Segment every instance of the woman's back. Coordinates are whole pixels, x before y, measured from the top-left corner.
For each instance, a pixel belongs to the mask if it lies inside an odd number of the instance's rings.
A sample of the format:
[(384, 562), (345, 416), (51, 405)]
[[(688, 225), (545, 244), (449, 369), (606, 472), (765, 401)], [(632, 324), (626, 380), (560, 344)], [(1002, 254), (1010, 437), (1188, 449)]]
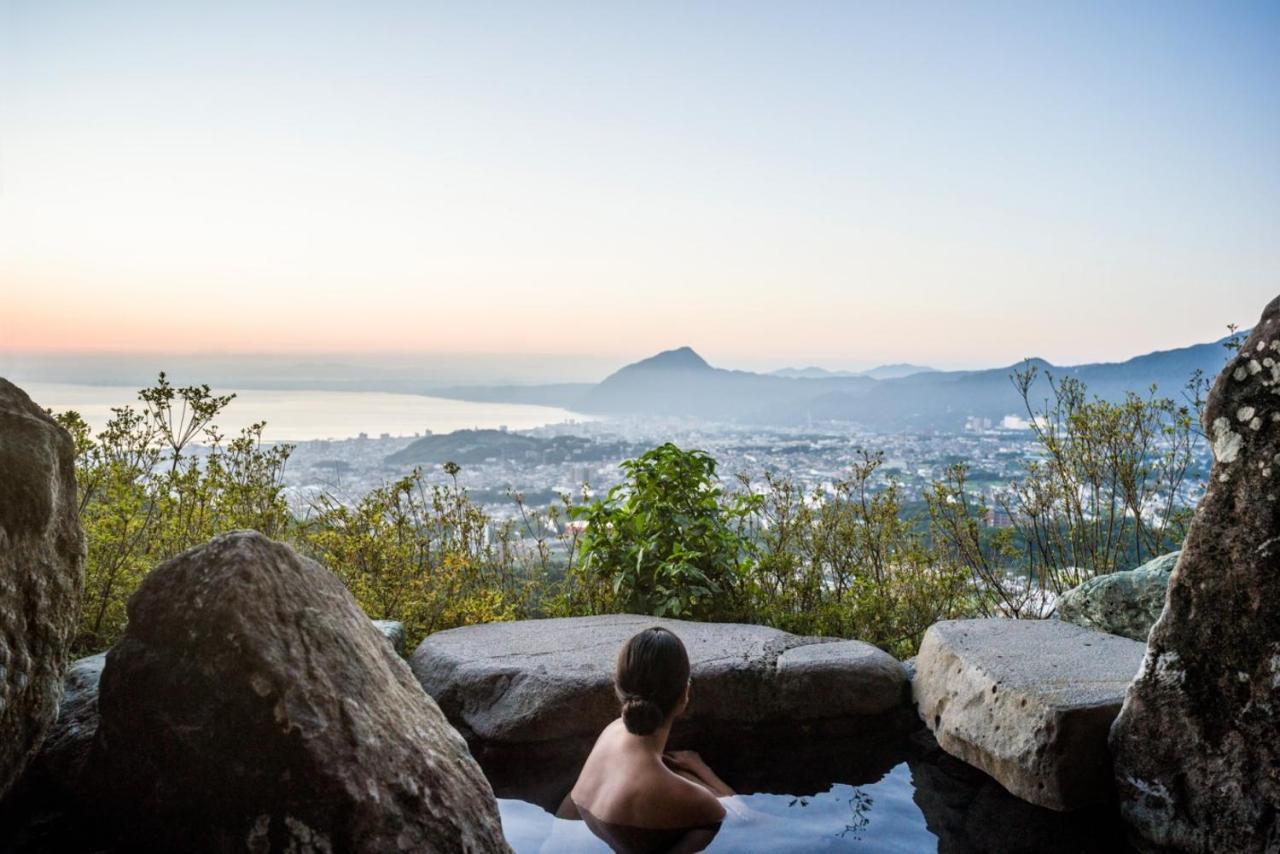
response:
[(690, 665), (684, 646), (673, 633), (659, 626), (640, 632), (628, 641), (619, 654), (614, 684), (621, 704), (621, 717), (603, 729), (560, 813), (564, 817), (580, 817), (594, 833), (619, 853), (698, 852), (712, 840), (726, 812), (716, 796), (734, 794), (693, 752), (664, 752), (673, 722), (689, 703)]
[(724, 808), (709, 790), (672, 770), (645, 740), (629, 735), (620, 719), (610, 724), (600, 735), (570, 795), (579, 811), (588, 811), (598, 820), (610, 823), (648, 829), (684, 828), (717, 823), (724, 817)]

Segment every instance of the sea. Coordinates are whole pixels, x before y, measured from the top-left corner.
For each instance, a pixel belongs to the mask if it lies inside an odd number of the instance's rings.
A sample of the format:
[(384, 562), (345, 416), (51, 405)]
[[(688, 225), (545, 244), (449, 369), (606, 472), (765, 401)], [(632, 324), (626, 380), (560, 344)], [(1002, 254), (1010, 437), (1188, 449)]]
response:
[[(229, 436), (258, 421), (265, 421), (264, 439), (270, 441), (298, 441), (352, 438), (364, 433), (370, 436), (412, 436), (426, 432), (445, 433), (460, 429), (527, 429), (550, 424), (591, 420), (588, 416), (555, 407), (515, 404), (469, 402), (422, 395), (377, 392), (294, 390), (229, 389), (215, 388), (213, 393), (237, 395), (215, 421), (221, 432)], [(15, 381), (38, 405), (54, 411), (76, 410), (96, 432), (106, 424), (113, 408), (132, 404), (141, 409), (136, 390), (132, 387)]]

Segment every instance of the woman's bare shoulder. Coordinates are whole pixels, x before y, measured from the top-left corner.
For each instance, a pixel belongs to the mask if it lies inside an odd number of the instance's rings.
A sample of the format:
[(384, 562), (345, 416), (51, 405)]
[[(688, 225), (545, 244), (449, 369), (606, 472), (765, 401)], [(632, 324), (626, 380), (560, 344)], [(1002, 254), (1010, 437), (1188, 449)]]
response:
[(679, 826), (699, 826), (717, 824), (725, 818), (725, 808), (716, 796), (703, 786), (673, 774), (675, 779), (667, 785), (666, 796), (668, 813), (674, 819), (673, 823)]

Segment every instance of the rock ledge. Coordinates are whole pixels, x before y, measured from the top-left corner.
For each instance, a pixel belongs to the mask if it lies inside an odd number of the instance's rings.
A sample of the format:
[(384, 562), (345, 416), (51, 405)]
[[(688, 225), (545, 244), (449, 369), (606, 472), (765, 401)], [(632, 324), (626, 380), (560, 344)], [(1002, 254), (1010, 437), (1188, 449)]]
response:
[(1113, 798), (1112, 767), (1107, 745), (1108, 730), (1120, 709), (1127, 686), (1141, 665), (1144, 649), (1142, 643), (1053, 620), (984, 619), (939, 622), (928, 630), (920, 648), (913, 690), (920, 715), (944, 750), (991, 775), (1012, 793), (1032, 803), (1058, 810), (1073, 809)]
[(893, 656), (862, 642), (798, 636), (756, 625), (699, 623), (632, 615), (610, 615), (484, 624), (439, 632), (423, 640), (412, 657), (411, 667), (422, 685), (469, 740), (482, 743), (528, 744), (578, 738), (593, 739), (619, 712), (611, 684), (616, 654), (628, 637), (649, 626), (665, 626), (681, 637), (691, 657), (693, 686), (690, 707), (683, 723), (686, 727), (727, 725), (742, 726), (786, 720), (797, 722), (860, 718), (888, 714), (905, 707), (908, 682), (905, 670)]

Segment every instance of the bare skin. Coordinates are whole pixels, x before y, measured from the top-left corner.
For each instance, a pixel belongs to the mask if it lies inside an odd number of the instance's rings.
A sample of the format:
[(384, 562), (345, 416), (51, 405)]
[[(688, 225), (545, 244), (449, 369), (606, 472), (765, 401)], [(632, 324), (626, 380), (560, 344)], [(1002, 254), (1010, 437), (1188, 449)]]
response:
[(629, 826), (659, 829), (714, 825), (723, 820), (726, 810), (718, 799), (735, 794), (693, 751), (665, 751), (672, 724), (688, 704), (688, 688), (662, 726), (648, 735), (638, 735), (628, 732), (620, 717), (602, 731), (589, 756), (575, 785), (557, 813), (561, 818), (579, 818), (578, 805), (602, 821)]

